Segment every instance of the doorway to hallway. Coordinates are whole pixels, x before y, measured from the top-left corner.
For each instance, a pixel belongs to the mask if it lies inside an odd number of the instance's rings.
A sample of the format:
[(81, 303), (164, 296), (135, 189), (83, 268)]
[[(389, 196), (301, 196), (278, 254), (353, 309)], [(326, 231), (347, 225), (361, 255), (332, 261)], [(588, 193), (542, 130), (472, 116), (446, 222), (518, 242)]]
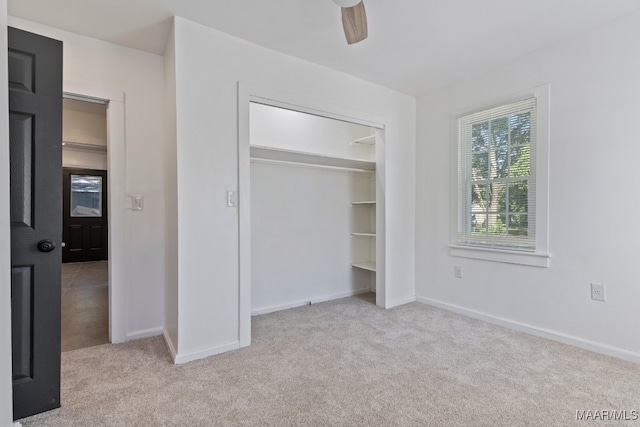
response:
[(61, 352), (109, 343), (109, 272), (108, 249), (108, 197), (109, 189), (107, 185), (108, 154), (107, 131), (107, 103), (102, 101), (64, 98), (63, 103), (63, 191), (61, 195), (63, 203), (63, 239), (61, 285)]

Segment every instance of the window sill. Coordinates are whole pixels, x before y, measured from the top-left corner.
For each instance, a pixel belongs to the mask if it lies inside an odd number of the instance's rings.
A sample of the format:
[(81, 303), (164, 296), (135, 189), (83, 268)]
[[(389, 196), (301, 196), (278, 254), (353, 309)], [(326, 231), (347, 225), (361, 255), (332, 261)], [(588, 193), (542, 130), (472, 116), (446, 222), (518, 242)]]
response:
[(477, 247), (471, 246), (449, 245), (451, 256), (484, 260), (498, 262), (532, 266), (537, 267), (548, 268), (551, 255), (547, 253), (524, 252)]

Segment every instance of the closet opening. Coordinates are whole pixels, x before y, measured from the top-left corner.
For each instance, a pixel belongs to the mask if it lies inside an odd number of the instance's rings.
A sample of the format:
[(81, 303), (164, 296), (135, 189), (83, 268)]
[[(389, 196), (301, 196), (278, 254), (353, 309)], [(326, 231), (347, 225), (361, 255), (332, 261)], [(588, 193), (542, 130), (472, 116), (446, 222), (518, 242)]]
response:
[(384, 307), (384, 280), (379, 279), (380, 270), (384, 270), (384, 199), (382, 191), (382, 163), (384, 130), (342, 118), (338, 119), (252, 100), (249, 104), (249, 187), (241, 191), (245, 196), (249, 188), (251, 315), (259, 315), (304, 305), (357, 295), (366, 300)]

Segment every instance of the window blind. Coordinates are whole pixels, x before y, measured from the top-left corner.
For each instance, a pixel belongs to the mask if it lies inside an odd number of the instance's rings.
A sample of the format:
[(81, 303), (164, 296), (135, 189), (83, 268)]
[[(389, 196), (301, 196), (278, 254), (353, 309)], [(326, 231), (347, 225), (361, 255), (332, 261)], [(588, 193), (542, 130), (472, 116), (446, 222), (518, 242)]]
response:
[(458, 192), (459, 202), (457, 243), (461, 245), (478, 246), (499, 249), (513, 249), (534, 252), (536, 237), (536, 186), (535, 171), (536, 135), (536, 97), (525, 100), (463, 116), (459, 120)]

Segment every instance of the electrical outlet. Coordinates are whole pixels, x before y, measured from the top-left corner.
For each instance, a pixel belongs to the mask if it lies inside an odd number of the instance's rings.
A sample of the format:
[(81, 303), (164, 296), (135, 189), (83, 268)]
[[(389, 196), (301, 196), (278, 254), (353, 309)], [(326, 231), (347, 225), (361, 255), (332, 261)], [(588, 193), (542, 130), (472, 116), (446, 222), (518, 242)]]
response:
[(592, 300), (601, 301), (606, 301), (606, 293), (605, 284), (591, 283), (591, 298)]
[(460, 266), (456, 265), (455, 267), (454, 265), (454, 276), (457, 278), (462, 278), (463, 276), (463, 270), (462, 266)]

